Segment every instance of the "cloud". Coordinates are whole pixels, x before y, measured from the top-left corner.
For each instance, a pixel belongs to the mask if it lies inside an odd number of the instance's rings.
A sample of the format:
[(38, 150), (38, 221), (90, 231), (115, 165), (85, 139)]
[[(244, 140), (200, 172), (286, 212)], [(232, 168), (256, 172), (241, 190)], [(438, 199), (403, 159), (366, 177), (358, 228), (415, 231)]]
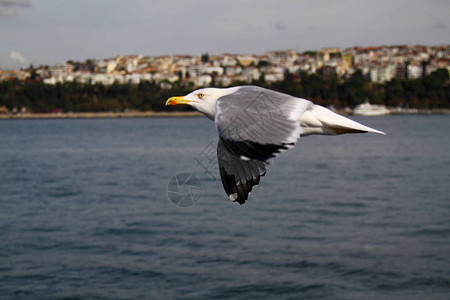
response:
[(19, 69), (24, 67), (28, 65), (30, 61), (23, 55), (18, 51), (13, 50), (8, 53), (7, 55), (6, 53), (0, 54), (0, 69)]
[(31, 2), (28, 0), (0, 0), (0, 17), (8, 17), (12, 16), (16, 14), (16, 9), (19, 8), (27, 8), (31, 6)]
[(18, 64), (22, 66), (26, 64), (27, 62), (27, 60), (20, 52), (16, 51), (11, 51), (9, 57), (12, 62), (16, 64)]

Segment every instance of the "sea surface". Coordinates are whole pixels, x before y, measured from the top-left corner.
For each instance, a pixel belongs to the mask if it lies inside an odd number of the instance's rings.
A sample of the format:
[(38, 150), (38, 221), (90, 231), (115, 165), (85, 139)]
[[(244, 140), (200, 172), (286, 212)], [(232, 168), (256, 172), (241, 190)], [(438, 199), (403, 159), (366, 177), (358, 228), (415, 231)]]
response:
[[(243, 206), (231, 202), (223, 191), (214, 158), (217, 137), (213, 123), (205, 118), (82, 119), (74, 120), (0, 120), (0, 299), (390, 299), (450, 299), (450, 115), (410, 115), (405, 116), (351, 117), (357, 121), (386, 132), (386, 136), (369, 134), (332, 137), (312, 136), (301, 138), (295, 148), (280, 155)], [(195, 193), (183, 184), (178, 191), (195, 198), (189, 207), (176, 206), (168, 197), (169, 182), (179, 174), (190, 174), (198, 180)]]

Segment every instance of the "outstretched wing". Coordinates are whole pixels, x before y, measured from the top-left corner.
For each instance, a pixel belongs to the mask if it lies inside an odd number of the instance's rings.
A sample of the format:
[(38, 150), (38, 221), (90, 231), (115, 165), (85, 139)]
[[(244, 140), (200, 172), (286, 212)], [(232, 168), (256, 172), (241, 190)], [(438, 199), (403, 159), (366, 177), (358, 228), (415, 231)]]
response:
[(222, 183), (225, 191), (231, 200), (239, 203), (244, 204), (248, 197), (254, 186), (259, 184), (260, 178), (265, 175), (267, 166), (269, 166), (271, 162), (252, 160), (242, 160), (228, 151), (224, 144), (223, 140), (220, 138), (217, 146), (217, 155)]
[(299, 122), (300, 116), (313, 104), (309, 101), (255, 86), (242, 86), (233, 93), (219, 98), (216, 104), (215, 124), (224, 145), (228, 151), (240, 158), (246, 160), (250, 159), (254, 160), (265, 161), (275, 156), (282, 151), (286, 150), (294, 146), (302, 131)]

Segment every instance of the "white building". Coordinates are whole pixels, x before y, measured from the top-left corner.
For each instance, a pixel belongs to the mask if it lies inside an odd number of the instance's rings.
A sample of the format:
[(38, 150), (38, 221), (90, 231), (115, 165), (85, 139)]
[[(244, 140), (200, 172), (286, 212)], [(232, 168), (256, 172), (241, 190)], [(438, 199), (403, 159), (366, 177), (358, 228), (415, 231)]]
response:
[(209, 75), (200, 75), (199, 77), (198, 75), (197, 82), (198, 86), (209, 86), (212, 82), (212, 77)]
[(232, 79), (228, 76), (224, 75), (220, 76), (215, 77), (215, 80), (216, 84), (224, 86), (228, 86), (232, 83)]
[(116, 60), (111, 59), (109, 60), (99, 60), (97, 63), (98, 72), (110, 74), (110, 73), (114, 72), (117, 66)]
[(194, 78), (206, 73), (207, 73), (207, 66), (203, 64), (196, 64), (188, 66), (187, 71), (189, 73), (190, 77), (194, 77)]
[(282, 81), (284, 78), (284, 74), (279, 72), (269, 72), (264, 75), (264, 78), (266, 82), (275, 82)]
[(381, 65), (383, 66), (379, 66), (371, 67), (369, 71), (369, 77), (371, 82), (382, 83), (389, 81), (395, 77), (396, 71), (396, 66), (394, 65)]
[(407, 78), (410, 79), (416, 79), (421, 77), (423, 73), (423, 69), (422, 65), (418, 64), (411, 64), (407, 66)]
[(245, 81), (250, 83), (253, 80), (257, 80), (260, 78), (261, 74), (258, 68), (254, 67), (248, 67), (250, 68), (245, 68), (242, 73), (242, 76), (245, 76), (246, 80)]
[(236, 58), (232, 55), (227, 54), (222, 54), (218, 60), (220, 64), (221, 65), (227, 67), (234, 66), (238, 63), (237, 62)]
[(227, 67), (225, 73), (229, 76), (233, 76), (241, 74), (243, 70), (241, 67), (237, 66), (233, 66), (231, 67)]
[(218, 75), (223, 75), (224, 73), (224, 69), (222, 67), (214, 66), (209, 66), (205, 68), (205, 73), (207, 74), (211, 74), (216, 73)]

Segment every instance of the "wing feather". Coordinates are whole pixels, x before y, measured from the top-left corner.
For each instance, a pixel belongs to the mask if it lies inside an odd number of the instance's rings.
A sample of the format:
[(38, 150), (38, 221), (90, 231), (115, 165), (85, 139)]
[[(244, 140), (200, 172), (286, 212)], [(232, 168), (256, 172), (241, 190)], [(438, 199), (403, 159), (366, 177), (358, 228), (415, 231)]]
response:
[(215, 119), (216, 127), (223, 142), (228, 151), (237, 156), (244, 159), (251, 159), (265, 161), (276, 156), (277, 154), (294, 146), (302, 131), (299, 122), (300, 117), (312, 104), (310, 101), (259, 87), (253, 86), (244, 86), (239, 88), (233, 93), (220, 97), (216, 104), (216, 112)]
[(226, 148), (222, 139), (219, 139), (217, 150), (217, 155), (222, 183), (225, 191), (230, 199), (243, 205), (248, 198), (248, 197), (254, 186), (258, 185), (260, 181), (260, 177), (265, 175), (266, 171), (266, 167), (270, 165), (270, 162), (253, 160), (249, 161), (242, 160), (231, 153)]

